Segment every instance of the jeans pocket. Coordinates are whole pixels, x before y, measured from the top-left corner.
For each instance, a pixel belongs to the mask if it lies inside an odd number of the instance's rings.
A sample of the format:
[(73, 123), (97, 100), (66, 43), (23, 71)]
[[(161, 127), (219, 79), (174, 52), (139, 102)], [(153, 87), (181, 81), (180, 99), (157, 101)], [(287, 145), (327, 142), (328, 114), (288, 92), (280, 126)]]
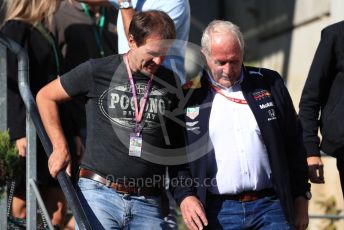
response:
[(161, 201), (160, 197), (158, 196), (145, 196), (144, 199), (145, 199), (145, 203), (149, 204), (151, 206), (160, 207)]
[(79, 186), (80, 190), (86, 191), (84, 190), (94, 190), (101, 189), (101, 188), (106, 185), (104, 185), (100, 183), (90, 179), (84, 178), (79, 178), (78, 183), (78, 188)]

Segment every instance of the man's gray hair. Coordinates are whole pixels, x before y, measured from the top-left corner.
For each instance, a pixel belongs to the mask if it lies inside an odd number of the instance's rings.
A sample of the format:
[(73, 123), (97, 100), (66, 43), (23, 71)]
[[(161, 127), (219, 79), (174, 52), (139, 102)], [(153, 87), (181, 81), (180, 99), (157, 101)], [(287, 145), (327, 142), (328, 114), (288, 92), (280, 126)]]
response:
[(202, 49), (207, 55), (211, 54), (210, 50), (211, 46), (211, 37), (213, 33), (229, 33), (233, 34), (237, 38), (241, 51), (244, 52), (244, 41), (243, 36), (238, 26), (229, 21), (217, 20), (213, 20), (205, 29), (202, 36), (201, 43)]

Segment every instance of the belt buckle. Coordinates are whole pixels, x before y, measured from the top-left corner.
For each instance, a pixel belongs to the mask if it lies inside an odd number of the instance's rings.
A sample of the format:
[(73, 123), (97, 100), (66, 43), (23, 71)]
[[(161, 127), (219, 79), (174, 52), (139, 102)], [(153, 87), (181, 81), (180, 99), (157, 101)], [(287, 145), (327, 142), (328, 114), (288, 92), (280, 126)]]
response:
[(120, 185), (117, 191), (120, 193), (124, 194), (125, 195), (130, 195), (130, 190), (129, 192), (130, 188), (131, 187), (127, 186), (124, 182), (123, 184), (118, 184)]
[(256, 197), (253, 196), (249, 194), (241, 194), (239, 197), (239, 201), (242, 202), (248, 202), (256, 200)]
[(239, 202), (246, 202), (245, 194), (240, 194), (238, 198)]

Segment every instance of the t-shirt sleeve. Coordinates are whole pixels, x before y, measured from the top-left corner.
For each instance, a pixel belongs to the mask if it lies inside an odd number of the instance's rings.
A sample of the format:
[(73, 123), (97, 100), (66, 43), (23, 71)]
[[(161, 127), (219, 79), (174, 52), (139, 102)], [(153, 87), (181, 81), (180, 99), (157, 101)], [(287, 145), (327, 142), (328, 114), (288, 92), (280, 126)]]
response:
[(87, 96), (90, 92), (92, 90), (93, 82), (93, 73), (91, 63), (91, 61), (88, 61), (82, 64), (81, 64), (75, 68), (60, 77), (61, 84), (64, 89), (70, 97), (83, 96)]

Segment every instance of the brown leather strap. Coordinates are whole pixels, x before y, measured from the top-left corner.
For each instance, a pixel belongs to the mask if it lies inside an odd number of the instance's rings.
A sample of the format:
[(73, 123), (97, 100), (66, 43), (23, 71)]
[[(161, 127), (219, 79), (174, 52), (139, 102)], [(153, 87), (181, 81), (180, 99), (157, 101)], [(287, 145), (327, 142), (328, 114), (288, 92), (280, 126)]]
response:
[(103, 184), (108, 187), (112, 188), (115, 190), (120, 193), (133, 195), (144, 196), (157, 196), (161, 194), (161, 189), (156, 187), (139, 187), (129, 186), (124, 184), (116, 183), (107, 179), (92, 171), (87, 169), (81, 168), (79, 172), (79, 177), (81, 178), (85, 178), (93, 180)]
[(211, 194), (210, 196), (217, 199), (228, 200), (236, 200), (242, 202), (247, 202), (254, 201), (260, 199), (264, 197), (272, 196), (276, 195), (275, 191), (271, 188), (266, 188), (268, 189), (265, 189), (257, 191), (245, 191), (238, 194), (231, 195), (223, 194), (218, 195), (216, 194)]

